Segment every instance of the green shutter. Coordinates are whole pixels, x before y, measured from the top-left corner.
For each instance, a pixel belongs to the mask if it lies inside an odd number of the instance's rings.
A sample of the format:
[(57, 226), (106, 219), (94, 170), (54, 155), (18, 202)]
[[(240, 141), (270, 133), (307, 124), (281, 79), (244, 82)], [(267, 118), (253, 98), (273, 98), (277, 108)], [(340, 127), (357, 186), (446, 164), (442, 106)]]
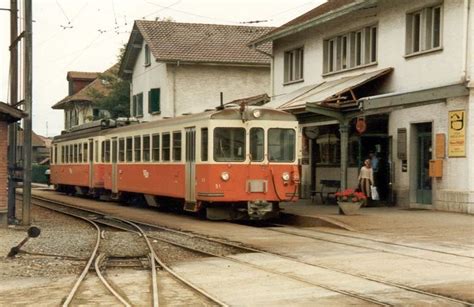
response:
[(149, 113), (156, 113), (161, 111), (160, 106), (160, 88), (154, 88), (149, 91)]
[(136, 116), (136, 109), (137, 99), (137, 95), (134, 95), (132, 98), (132, 103), (131, 116)]
[(141, 94), (138, 94), (137, 103), (137, 116), (143, 116), (143, 93), (139, 93)]

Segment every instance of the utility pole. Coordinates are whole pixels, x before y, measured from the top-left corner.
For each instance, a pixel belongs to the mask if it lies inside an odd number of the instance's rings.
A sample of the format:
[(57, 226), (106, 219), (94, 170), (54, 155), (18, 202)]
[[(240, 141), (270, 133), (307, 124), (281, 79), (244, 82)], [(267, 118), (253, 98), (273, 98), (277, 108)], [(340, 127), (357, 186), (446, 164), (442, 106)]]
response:
[(31, 193), (32, 167), (32, 72), (32, 0), (24, 0), (24, 60), (24, 90), (25, 110), (26, 116), (23, 123), (24, 125), (23, 164), (23, 199), (22, 222), (23, 225), (30, 225)]
[[(10, 17), (11, 21), (10, 30), (11, 39), (10, 48), (10, 70), (11, 75), (10, 92), (10, 103), (13, 107), (17, 104), (18, 100), (18, 42), (17, 38), (18, 34), (18, 9), (17, 0), (10, 0)], [(15, 123), (9, 124), (8, 135), (9, 140), (8, 163), (9, 176), (8, 181), (8, 210), (7, 217), (10, 223), (16, 220), (15, 214), (16, 204), (16, 192), (15, 171), (17, 166), (16, 162), (17, 124)]]

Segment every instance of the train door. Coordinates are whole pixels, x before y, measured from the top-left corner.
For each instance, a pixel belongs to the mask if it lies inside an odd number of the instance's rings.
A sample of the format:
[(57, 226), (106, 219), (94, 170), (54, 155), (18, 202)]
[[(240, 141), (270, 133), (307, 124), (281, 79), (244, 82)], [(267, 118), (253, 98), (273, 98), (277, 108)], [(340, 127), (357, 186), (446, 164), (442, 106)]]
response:
[(117, 138), (113, 138), (112, 141), (112, 155), (111, 159), (112, 165), (112, 193), (118, 193), (118, 181), (117, 183), (118, 177), (117, 157), (118, 149), (117, 142)]
[(185, 166), (186, 194), (185, 201), (188, 202), (193, 203), (196, 201), (195, 194), (195, 168), (196, 146), (196, 135), (195, 126), (190, 128), (186, 128), (186, 157)]
[(93, 188), (94, 184), (94, 179), (93, 181), (94, 175), (94, 143), (93, 139), (89, 139), (89, 147), (88, 145), (89, 151), (88, 155), (89, 163), (89, 188)]

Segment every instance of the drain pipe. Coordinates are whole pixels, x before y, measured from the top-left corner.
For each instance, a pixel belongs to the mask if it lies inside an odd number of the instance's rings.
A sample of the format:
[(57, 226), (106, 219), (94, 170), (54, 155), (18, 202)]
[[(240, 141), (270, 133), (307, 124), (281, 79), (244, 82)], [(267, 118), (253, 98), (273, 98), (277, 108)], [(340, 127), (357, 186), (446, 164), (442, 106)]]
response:
[(462, 73), (461, 77), (463, 82), (469, 83), (470, 80), (468, 64), (469, 56), (469, 45), (470, 41), (469, 37), (470, 13), (470, 0), (464, 0), (464, 4), (463, 9), (464, 15), (463, 22), (464, 20), (463, 29), (463, 62)]

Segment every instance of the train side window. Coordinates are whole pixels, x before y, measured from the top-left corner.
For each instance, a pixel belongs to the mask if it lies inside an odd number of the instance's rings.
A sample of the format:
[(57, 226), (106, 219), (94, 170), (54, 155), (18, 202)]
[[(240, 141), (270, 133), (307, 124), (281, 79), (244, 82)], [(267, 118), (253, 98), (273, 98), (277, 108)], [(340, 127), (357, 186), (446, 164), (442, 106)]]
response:
[(87, 163), (88, 159), (88, 143), (83, 143), (83, 162), (86, 163)]
[(112, 163), (116, 163), (117, 161), (117, 140), (115, 137), (112, 141), (112, 159), (111, 157)]
[(154, 134), (152, 137), (152, 160), (155, 161), (155, 162), (160, 160), (160, 135), (158, 134)]
[(124, 138), (120, 138), (119, 141), (119, 156), (118, 158), (119, 162), (124, 162), (125, 160), (125, 142)]
[(146, 162), (150, 161), (150, 135), (144, 135), (143, 138), (143, 161)]
[(201, 128), (201, 161), (208, 161), (208, 128)]
[(78, 153), (78, 145), (76, 144), (74, 144), (73, 158), (73, 162), (76, 163), (77, 163)]
[(69, 159), (69, 146), (67, 145), (63, 148), (65, 148), (65, 158), (64, 162), (67, 163), (68, 163)]
[(77, 157), (78, 163), (82, 163), (83, 162), (82, 158), (83, 160), (82, 151), (82, 143), (77, 145), (78, 151), (78, 155)]
[(104, 163), (105, 161), (105, 141), (102, 141), (101, 144), (101, 162)]
[(84, 154), (83, 158), (85, 159), (81, 160), (85, 163), (87, 162), (87, 154), (89, 153), (87, 145), (87, 143), (83, 143), (82, 146), (84, 149)]
[(173, 132), (173, 160), (176, 161), (181, 161), (182, 137), (182, 133), (180, 132)]
[(95, 161), (96, 163), (99, 162), (99, 142), (97, 141), (95, 141)]
[(127, 137), (126, 140), (126, 161), (129, 162), (133, 161), (133, 149), (132, 144), (133, 146), (133, 141), (132, 137)]
[(61, 163), (64, 163), (65, 162), (64, 153), (64, 146), (59, 147), (61, 148), (60, 152), (61, 150)]
[(263, 128), (251, 128), (250, 131), (250, 157), (251, 161), (263, 161), (264, 157), (264, 132)]
[(162, 140), (162, 160), (165, 161), (170, 161), (170, 134), (168, 133), (163, 133)]
[(58, 153), (58, 149), (56, 144), (54, 147), (54, 164), (57, 164), (58, 162), (58, 157), (57, 159)]
[(72, 163), (74, 162), (74, 148), (72, 144), (70, 145), (69, 146), (69, 162)]
[(111, 142), (112, 141), (109, 140), (105, 141), (105, 162), (107, 162), (107, 163), (111, 161)]
[(135, 162), (140, 162), (141, 160), (141, 136), (135, 136), (134, 139), (134, 152)]

